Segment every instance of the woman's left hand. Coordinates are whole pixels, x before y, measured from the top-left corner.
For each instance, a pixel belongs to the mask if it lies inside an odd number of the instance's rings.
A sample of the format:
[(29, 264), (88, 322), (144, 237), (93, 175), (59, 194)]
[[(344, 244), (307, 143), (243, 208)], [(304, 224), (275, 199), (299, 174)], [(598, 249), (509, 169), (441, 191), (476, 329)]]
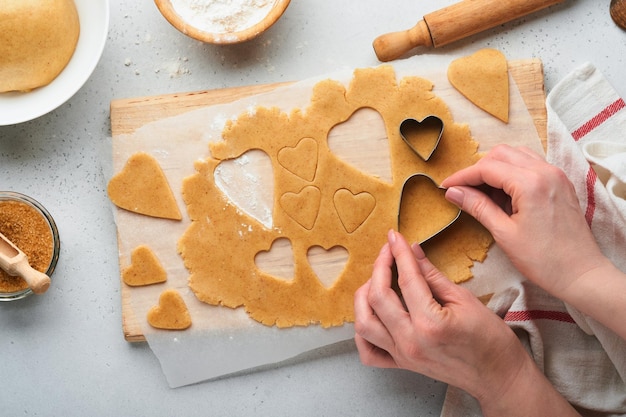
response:
[[(383, 247), (375, 263), (371, 279), (358, 290), (355, 296), (355, 339), (361, 360), (366, 365), (388, 368), (401, 368), (417, 372), (461, 388), (477, 398), (486, 396), (498, 399), (497, 393), (507, 389), (513, 375), (531, 360), (513, 332), (499, 317), (481, 303), (470, 291), (453, 283), (430, 263), (419, 246), (410, 247), (401, 234), (390, 230), (387, 244)], [(392, 287), (392, 268), (395, 263), (397, 267), (398, 281), (403, 301)]]

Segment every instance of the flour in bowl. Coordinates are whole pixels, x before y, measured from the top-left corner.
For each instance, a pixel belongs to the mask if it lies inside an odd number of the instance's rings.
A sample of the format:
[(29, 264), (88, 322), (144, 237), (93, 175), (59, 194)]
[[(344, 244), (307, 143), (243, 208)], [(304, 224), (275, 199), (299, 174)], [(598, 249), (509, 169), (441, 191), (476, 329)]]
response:
[(275, 3), (275, 0), (171, 0), (172, 5), (177, 14), (191, 25), (200, 30), (211, 33), (232, 33), (241, 31), (255, 25), (268, 15)]

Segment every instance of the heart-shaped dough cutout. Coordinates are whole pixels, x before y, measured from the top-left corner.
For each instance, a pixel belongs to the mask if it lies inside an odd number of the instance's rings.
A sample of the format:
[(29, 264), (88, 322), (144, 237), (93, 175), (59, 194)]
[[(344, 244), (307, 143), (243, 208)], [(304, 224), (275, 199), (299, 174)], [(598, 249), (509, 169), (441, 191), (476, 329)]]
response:
[(131, 254), (131, 264), (122, 271), (122, 278), (125, 283), (130, 286), (144, 286), (164, 282), (168, 279), (165, 271), (154, 252), (146, 245), (141, 245), (134, 249)]
[(482, 49), (471, 55), (456, 59), (449, 64), (447, 75), (449, 81), (458, 91), (470, 101), (483, 110), (508, 124), (509, 114), (509, 87), (508, 66), (506, 58), (500, 51), (493, 49)]
[(141, 214), (154, 217), (181, 220), (182, 217), (169, 183), (158, 162), (154, 157), (144, 152), (140, 152), (132, 155), (127, 161), (122, 171), (111, 178), (107, 188), (108, 194), (111, 201), (120, 208)]
[(327, 250), (320, 246), (312, 246), (307, 253), (307, 258), (310, 265), (320, 282), (327, 288), (331, 288), (341, 276), (349, 258), (349, 254), (345, 247), (339, 246), (334, 246)]
[(456, 206), (445, 199), (445, 190), (439, 187), (431, 178), (424, 174), (417, 174), (410, 177), (405, 183), (403, 187), (400, 204), (400, 210), (398, 218), (398, 229), (406, 238), (410, 242), (422, 243), (438, 234), (452, 224), (460, 216), (461, 210)]
[(312, 230), (319, 213), (321, 198), (321, 192), (316, 186), (307, 186), (297, 193), (293, 193), (289, 192), (282, 195), (280, 199), (280, 205), (287, 215), (307, 230)]
[(173, 330), (184, 330), (191, 326), (192, 322), (188, 309), (181, 295), (175, 289), (169, 289), (162, 292), (159, 298), (159, 304), (153, 307), (148, 311), (147, 316), (148, 323), (153, 327), (160, 329)]
[(380, 113), (372, 108), (360, 108), (353, 113), (349, 119), (342, 123), (335, 125), (328, 133), (328, 145), (331, 152), (339, 158), (363, 172), (371, 175), (385, 182), (389, 183), (393, 182), (390, 149), (385, 123)]
[(344, 189), (340, 189), (334, 193), (334, 204), (338, 215), (347, 233), (351, 233), (358, 229), (367, 219), (373, 211), (376, 205), (376, 201), (374, 196), (367, 192), (361, 192), (354, 195), (350, 190)]
[(420, 121), (413, 119), (405, 119), (400, 126), (400, 133), (402, 138), (413, 151), (425, 161), (428, 161), (438, 146), (443, 133), (444, 126), (442, 120), (438, 117), (430, 115)]
[(273, 219), (273, 198), (274, 182), (272, 162), (269, 156), (261, 150), (249, 150), (238, 158), (221, 161), (214, 171), (214, 179), (217, 186), (235, 206), (264, 225), (268, 229), (272, 227)]
[(302, 138), (295, 147), (286, 147), (281, 149), (278, 153), (277, 158), (280, 165), (293, 174), (309, 182), (314, 180), (318, 162), (318, 146), (316, 141), (311, 138)]
[(286, 238), (277, 238), (272, 244), (268, 251), (261, 251), (256, 254), (255, 261), (257, 268), (275, 278), (287, 281), (292, 281), (295, 273), (295, 268), (293, 250), (291, 242)]

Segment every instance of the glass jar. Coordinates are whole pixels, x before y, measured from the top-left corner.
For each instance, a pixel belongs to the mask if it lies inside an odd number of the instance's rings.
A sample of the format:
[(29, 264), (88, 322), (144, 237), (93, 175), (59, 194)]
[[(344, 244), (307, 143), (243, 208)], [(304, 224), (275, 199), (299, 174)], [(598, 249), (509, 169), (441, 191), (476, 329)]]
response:
[[(46, 253), (51, 253), (47, 268), (43, 272), (50, 277), (54, 271), (57, 264), (60, 250), (60, 240), (57, 226), (49, 212), (39, 202), (28, 196), (20, 193), (9, 191), (0, 191), (0, 216), (2, 219), (0, 225), (0, 232), (3, 232), (3, 228), (10, 227), (12, 222), (19, 228), (28, 227), (31, 223), (28, 219), (10, 218), (11, 214), (8, 210), (2, 211), (2, 204), (5, 202), (17, 202), (25, 205), (26, 209), (24, 212), (31, 216), (35, 216), (31, 220), (35, 220), (36, 223), (41, 223), (36, 216), (41, 216), (43, 223), (49, 227), (51, 250), (47, 250)], [(11, 301), (25, 298), (34, 292), (28, 287), (14, 290), (5, 285), (3, 289), (0, 285), (0, 301)], [(32, 262), (29, 255), (29, 251), (27, 247), (22, 247), (14, 241), (14, 243), (29, 257), (29, 261)], [(37, 235), (37, 230), (32, 230), (24, 231), (20, 229), (20, 235), (25, 233)], [(45, 269), (47, 257), (42, 261)], [(2, 233), (6, 236), (11, 240), (7, 233)]]

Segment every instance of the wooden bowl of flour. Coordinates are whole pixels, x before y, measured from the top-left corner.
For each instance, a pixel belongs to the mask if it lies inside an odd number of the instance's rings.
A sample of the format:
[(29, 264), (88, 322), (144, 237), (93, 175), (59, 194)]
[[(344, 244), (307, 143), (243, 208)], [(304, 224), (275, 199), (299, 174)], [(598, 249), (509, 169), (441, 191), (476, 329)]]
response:
[(166, 20), (182, 33), (195, 39), (212, 44), (231, 44), (240, 43), (255, 38), (274, 24), (283, 15), (291, 0), (166, 0), (154, 0), (157, 7)]

